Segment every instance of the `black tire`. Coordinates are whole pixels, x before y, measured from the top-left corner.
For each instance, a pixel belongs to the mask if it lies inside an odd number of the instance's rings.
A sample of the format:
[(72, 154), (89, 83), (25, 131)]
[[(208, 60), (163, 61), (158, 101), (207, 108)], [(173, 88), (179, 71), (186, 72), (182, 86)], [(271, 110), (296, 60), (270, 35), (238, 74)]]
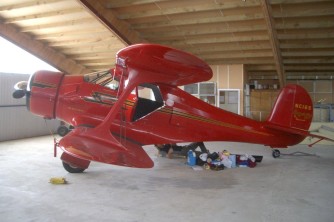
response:
[(59, 135), (63, 137), (69, 132), (69, 129), (65, 126), (59, 126), (57, 130), (58, 135)]
[(70, 164), (63, 162), (62, 162), (64, 169), (70, 173), (81, 173), (85, 171), (86, 169), (75, 167), (70, 165)]
[(274, 150), (273, 151), (272, 155), (275, 159), (276, 158), (280, 157), (280, 151), (276, 149)]

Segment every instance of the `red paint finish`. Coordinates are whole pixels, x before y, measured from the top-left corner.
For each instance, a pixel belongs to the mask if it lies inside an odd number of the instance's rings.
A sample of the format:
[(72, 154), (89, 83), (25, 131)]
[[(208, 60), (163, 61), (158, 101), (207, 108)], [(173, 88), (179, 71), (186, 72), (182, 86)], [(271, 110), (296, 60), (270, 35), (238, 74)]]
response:
[[(284, 88), (278, 98), (271, 114), (267, 121), (259, 122), (234, 114), (210, 105), (178, 88), (177, 86), (209, 80), (212, 76), (212, 72), (209, 66), (198, 58), (190, 54), (163, 46), (148, 44), (138, 44), (123, 49), (116, 55), (116, 68), (108, 71), (90, 75), (68, 75), (64, 76), (60, 73), (38, 72), (31, 78), (30, 109), (33, 113), (48, 118), (57, 118), (72, 125), (76, 128), (69, 134), (59, 141), (59, 145), (68, 155), (79, 160), (82, 165), (87, 163), (81, 160), (96, 161), (124, 166), (148, 168), (153, 166), (153, 162), (142, 148), (142, 145), (201, 141), (231, 141), (261, 144), (272, 147), (285, 147), (297, 144), (309, 135), (308, 130), (312, 119), (313, 111), (312, 102), (308, 94), (302, 87), (295, 85), (289, 85)], [(68, 163), (72, 158), (66, 158)]]
[(47, 71), (38, 71), (31, 77), (29, 85), (30, 91), (29, 95), (27, 98), (30, 109), (31, 112), (35, 114), (43, 117), (47, 119), (51, 119), (56, 118), (55, 113), (55, 108), (56, 102), (58, 95), (58, 89), (60, 85), (62, 79), (64, 75), (63, 73), (59, 73)]

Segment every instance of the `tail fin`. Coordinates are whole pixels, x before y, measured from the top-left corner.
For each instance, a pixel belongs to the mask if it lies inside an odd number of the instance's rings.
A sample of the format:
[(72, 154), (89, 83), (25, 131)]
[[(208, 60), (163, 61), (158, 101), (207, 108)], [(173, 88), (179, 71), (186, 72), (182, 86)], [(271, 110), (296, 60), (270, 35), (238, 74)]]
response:
[(308, 130), (310, 126), (313, 116), (313, 106), (312, 101), (309, 95), (305, 89), (298, 85), (293, 84), (289, 84), (282, 89), (276, 101), (272, 111), (267, 121), (268, 123), (280, 126), (286, 128), (293, 128), (303, 130)]

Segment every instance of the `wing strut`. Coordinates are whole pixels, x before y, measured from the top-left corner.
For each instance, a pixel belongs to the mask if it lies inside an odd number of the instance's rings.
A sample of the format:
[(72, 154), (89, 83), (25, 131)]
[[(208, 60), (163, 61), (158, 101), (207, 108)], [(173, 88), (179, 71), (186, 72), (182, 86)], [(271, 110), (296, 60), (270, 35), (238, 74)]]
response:
[(319, 139), (315, 142), (311, 144), (307, 145), (310, 147), (311, 147), (316, 144), (320, 142), (326, 138), (321, 138)]

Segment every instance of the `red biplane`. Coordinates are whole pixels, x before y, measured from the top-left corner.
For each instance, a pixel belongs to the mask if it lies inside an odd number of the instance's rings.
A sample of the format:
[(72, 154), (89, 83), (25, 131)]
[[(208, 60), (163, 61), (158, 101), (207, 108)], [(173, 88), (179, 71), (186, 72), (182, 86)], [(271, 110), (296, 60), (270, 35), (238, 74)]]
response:
[[(83, 75), (65, 75), (61, 72), (39, 71), (32, 75), (28, 83), (18, 83), (13, 96), (19, 98), (26, 96), (28, 109), (33, 113), (47, 119), (59, 119), (73, 126), (73, 130), (59, 141), (56, 145), (64, 151), (61, 157), (65, 169), (70, 172), (81, 172), (88, 168), (90, 161), (95, 161), (123, 166), (145, 168), (154, 167), (151, 159), (143, 149), (142, 145), (204, 141), (231, 141), (261, 144), (273, 148), (285, 148), (299, 143), (308, 136), (312, 136), (308, 131), (313, 115), (313, 105), (309, 95), (303, 88), (297, 85), (287, 85), (282, 90), (267, 121), (260, 122), (238, 115), (234, 114), (213, 106), (181, 90), (179, 86), (210, 80), (212, 76), (212, 70), (205, 62), (190, 54), (164, 46), (151, 44), (137, 44), (125, 48), (119, 51), (116, 56), (116, 68), (109, 70)], [(280, 153), (275, 149), (273, 153), (274, 157), (279, 157)]]

